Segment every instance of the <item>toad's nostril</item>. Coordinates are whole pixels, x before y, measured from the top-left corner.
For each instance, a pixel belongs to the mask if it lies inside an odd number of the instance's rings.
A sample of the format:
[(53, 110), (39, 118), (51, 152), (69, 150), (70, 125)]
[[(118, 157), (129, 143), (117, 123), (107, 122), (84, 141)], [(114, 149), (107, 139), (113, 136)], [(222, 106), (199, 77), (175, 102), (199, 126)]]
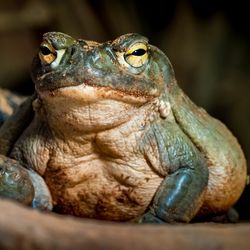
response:
[(105, 49), (107, 53), (113, 62), (114, 61), (116, 60), (116, 56), (115, 51), (112, 47), (109, 46)]

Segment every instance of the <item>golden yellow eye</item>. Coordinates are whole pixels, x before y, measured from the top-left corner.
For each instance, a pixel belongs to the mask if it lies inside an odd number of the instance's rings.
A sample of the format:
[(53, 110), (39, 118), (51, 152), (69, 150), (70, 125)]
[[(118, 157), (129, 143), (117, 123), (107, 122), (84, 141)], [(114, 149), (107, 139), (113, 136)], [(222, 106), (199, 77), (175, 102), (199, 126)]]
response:
[(125, 54), (125, 58), (126, 62), (130, 64), (132, 66), (137, 68), (140, 67), (146, 63), (148, 58), (147, 47), (144, 43), (137, 43), (132, 46), (132, 47), (128, 49)]
[(41, 61), (45, 64), (50, 64), (55, 60), (57, 55), (56, 51), (51, 44), (47, 43), (48, 42), (43, 42), (40, 46), (39, 57)]

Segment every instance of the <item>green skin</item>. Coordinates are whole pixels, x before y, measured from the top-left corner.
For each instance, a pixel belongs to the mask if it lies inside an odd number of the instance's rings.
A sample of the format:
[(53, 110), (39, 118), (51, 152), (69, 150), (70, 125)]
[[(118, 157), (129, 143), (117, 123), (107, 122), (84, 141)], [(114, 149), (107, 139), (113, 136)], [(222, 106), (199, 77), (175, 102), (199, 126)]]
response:
[[(148, 44), (147, 39), (137, 34), (130, 34), (122, 36), (113, 41), (100, 44), (76, 39), (61, 33), (53, 32), (44, 34), (44, 40), (53, 46), (55, 50), (66, 49), (58, 66), (44, 65), (38, 56), (35, 57), (32, 68), (32, 78), (35, 84), (37, 97), (34, 105), (35, 115), (30, 125), (30, 118), (31, 110), (30, 99), (12, 115), (2, 127), (0, 131), (0, 165), (0, 196), (8, 197), (41, 209), (52, 209), (52, 200), (56, 199), (52, 184), (48, 187), (41, 177), (47, 169), (40, 170), (40, 166), (32, 165), (29, 161), (23, 145), (33, 146), (36, 142), (26, 135), (37, 133), (39, 138), (38, 124), (42, 122), (46, 140), (53, 138), (58, 133), (50, 119), (54, 112), (43, 93), (49, 93), (56, 96), (59, 90), (72, 86), (77, 87), (83, 84), (94, 88), (98, 92), (100, 88), (108, 91), (115, 90), (117, 95), (106, 97), (134, 107), (138, 110), (137, 115), (148, 106), (155, 104), (152, 114), (152, 119), (148, 119), (143, 126), (143, 133), (139, 140), (132, 142), (135, 153), (134, 158), (144, 159), (147, 164), (148, 171), (162, 179), (157, 188), (153, 191), (154, 195), (147, 206), (131, 217), (125, 217), (113, 218), (109, 216), (89, 216), (103, 219), (126, 220), (136, 220), (143, 223), (188, 222), (197, 215), (226, 212), (239, 198), (246, 184), (246, 162), (242, 151), (237, 141), (222, 123), (211, 117), (202, 109), (197, 107), (182, 91), (176, 83), (173, 69), (168, 59), (163, 52), (154, 46)], [(148, 49), (148, 59), (139, 67), (119, 62), (118, 57), (124, 53), (135, 43), (144, 43)], [(17, 177), (14, 182), (10, 170), (16, 172)], [(108, 124), (103, 130), (113, 129), (113, 125)], [(82, 136), (88, 135), (90, 128), (86, 128), (87, 132), (83, 132)], [(81, 216), (88, 216), (88, 214), (71, 213)], [(6, 133), (12, 129), (15, 133)], [(223, 197), (221, 193), (230, 195)], [(100, 124), (95, 129), (100, 130)], [(113, 109), (114, 117), (117, 112)], [(45, 176), (45, 181), (50, 177)], [(115, 157), (111, 153), (109, 157)], [(114, 126), (119, 128), (120, 124)], [(19, 118), (18, 126), (16, 122)]]

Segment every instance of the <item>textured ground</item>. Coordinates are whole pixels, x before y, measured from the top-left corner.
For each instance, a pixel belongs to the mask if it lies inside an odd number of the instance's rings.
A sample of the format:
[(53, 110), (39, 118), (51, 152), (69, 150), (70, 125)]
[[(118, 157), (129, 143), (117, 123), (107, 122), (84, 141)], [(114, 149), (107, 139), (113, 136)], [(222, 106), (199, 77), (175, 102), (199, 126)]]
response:
[(117, 249), (121, 250), (126, 249), (141, 249), (145, 250), (150, 249), (169, 249), (203, 249), (250, 249), (250, 225), (246, 223), (236, 224), (221, 224), (209, 223), (205, 224), (173, 225), (143, 225), (119, 223), (108, 223), (97, 221), (75, 218), (53, 214), (46, 214), (8, 201), (0, 200), (0, 250), (11, 249), (95, 249)]

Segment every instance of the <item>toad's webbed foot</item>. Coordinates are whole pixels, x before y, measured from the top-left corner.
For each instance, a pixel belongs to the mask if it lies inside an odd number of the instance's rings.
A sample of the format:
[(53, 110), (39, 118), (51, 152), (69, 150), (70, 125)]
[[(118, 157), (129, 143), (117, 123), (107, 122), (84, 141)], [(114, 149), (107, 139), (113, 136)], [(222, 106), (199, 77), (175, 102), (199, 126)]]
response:
[(162, 224), (166, 223), (166, 222), (162, 220), (152, 213), (152, 211), (148, 211), (139, 218), (138, 223), (143, 223)]

